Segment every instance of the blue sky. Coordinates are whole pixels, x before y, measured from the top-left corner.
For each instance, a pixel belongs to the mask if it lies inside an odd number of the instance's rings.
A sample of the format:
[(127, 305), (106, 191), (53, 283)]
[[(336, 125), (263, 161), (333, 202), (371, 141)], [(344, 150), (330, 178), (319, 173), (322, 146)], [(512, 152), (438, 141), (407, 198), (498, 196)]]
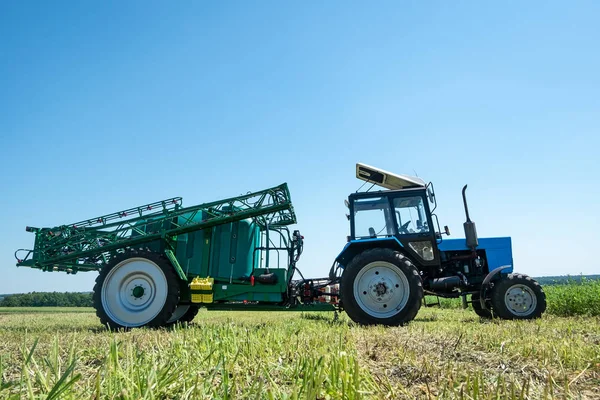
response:
[(298, 227), (306, 237), (305, 253), (299, 265), (306, 276), (324, 276), (349, 233), (342, 200), (361, 185), (354, 175), (355, 162), (362, 162), (400, 173), (416, 174), (435, 183), (441, 225), (449, 225), (454, 237), (462, 237), (463, 210), (459, 190), (468, 182), (471, 214), (481, 236), (512, 236), (515, 270), (533, 275), (600, 273), (600, 264), (593, 252), (598, 229), (600, 102), (599, 2), (376, 2), (276, 2), (20, 2), (0, 3), (0, 223), (0, 293), (40, 290), (91, 290), (95, 274), (66, 275), (14, 267), (13, 250), (32, 246), (33, 236), (23, 230), (26, 225), (51, 227), (178, 195), (189, 205), (289, 182), (299, 221)]

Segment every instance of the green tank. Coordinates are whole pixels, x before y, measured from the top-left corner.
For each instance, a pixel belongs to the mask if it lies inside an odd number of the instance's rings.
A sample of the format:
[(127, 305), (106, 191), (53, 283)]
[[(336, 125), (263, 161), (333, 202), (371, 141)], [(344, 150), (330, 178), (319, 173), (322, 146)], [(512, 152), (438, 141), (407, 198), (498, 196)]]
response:
[[(210, 245), (210, 229), (205, 230), (199, 230), (177, 235), (176, 256), (179, 263), (186, 275), (195, 276), (201, 275), (202, 268), (204, 261), (204, 255), (208, 253), (208, 249)], [(190, 223), (202, 223), (205, 213), (201, 212), (185, 214), (179, 217), (180, 224)], [(207, 236), (209, 241), (204, 240)]]
[(249, 220), (244, 220), (214, 227), (212, 234), (212, 240), (210, 264), (210, 275), (217, 278), (233, 280), (234, 279), (248, 279), (252, 273), (254, 267), (258, 265), (258, 261), (259, 252), (254, 250), (260, 246), (260, 230), (258, 225)]

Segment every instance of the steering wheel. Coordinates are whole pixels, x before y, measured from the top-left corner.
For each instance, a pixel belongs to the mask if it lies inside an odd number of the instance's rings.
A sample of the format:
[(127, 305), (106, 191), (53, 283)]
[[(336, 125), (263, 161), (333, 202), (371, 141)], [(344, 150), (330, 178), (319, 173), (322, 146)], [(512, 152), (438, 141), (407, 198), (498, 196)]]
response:
[(409, 232), (407, 228), (408, 226), (412, 221), (408, 221), (400, 227), (400, 232), (403, 233), (409, 234)]

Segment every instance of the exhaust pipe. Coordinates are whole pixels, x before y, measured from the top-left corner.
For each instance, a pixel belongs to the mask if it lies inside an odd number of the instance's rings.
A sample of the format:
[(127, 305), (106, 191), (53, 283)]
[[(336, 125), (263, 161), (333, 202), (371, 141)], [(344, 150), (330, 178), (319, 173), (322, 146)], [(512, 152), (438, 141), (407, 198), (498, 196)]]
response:
[(466, 194), (467, 185), (465, 185), (462, 190), (462, 194), (465, 211), (466, 217), (466, 222), (463, 224), (464, 228), (466, 241), (466, 245), (474, 251), (478, 245), (478, 240), (475, 223), (470, 219), (468, 207), (467, 205)]

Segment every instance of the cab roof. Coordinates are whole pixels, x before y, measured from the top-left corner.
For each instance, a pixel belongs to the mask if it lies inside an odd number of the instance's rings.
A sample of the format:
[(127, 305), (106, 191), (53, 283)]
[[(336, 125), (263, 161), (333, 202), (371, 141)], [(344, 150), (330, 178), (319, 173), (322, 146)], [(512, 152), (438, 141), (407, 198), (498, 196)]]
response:
[(428, 185), (420, 178), (407, 175), (394, 174), (384, 170), (361, 163), (356, 163), (356, 177), (361, 180), (375, 184), (386, 189), (396, 190), (414, 188), (424, 188)]

